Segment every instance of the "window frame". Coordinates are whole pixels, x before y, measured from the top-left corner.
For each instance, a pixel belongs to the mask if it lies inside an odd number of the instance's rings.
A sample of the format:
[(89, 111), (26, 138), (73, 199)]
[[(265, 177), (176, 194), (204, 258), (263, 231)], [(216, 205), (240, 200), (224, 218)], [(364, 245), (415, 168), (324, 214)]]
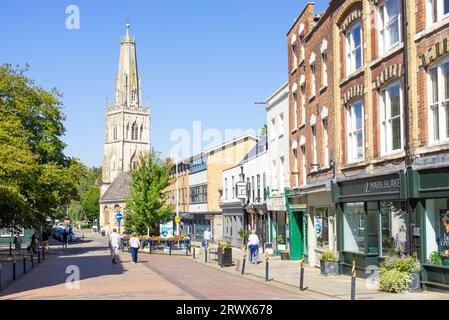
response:
[[(445, 108), (446, 103), (449, 110), (449, 96), (445, 100), (444, 75), (442, 69), (443, 65), (447, 64), (449, 69), (449, 57), (446, 57), (440, 60), (431, 67), (427, 73), (428, 85), (428, 105), (427, 109), (429, 114), (428, 119), (428, 137), (430, 145), (449, 142), (449, 111)], [(432, 70), (437, 72), (437, 101), (435, 102), (431, 101), (433, 96)], [(438, 125), (437, 131), (435, 127), (435, 119), (433, 115), (432, 108), (437, 105), (438, 115), (437, 123)], [(432, 137), (432, 133), (437, 134), (438, 138)]]
[[(359, 20), (353, 24), (345, 33), (345, 44), (346, 50), (345, 54), (346, 58), (346, 77), (354, 73), (363, 68), (364, 61), (363, 56), (363, 31), (362, 22), (363, 21)], [(360, 45), (356, 47), (352, 48), (353, 43), (353, 39), (354, 31), (357, 27), (360, 27)], [(361, 65), (357, 69), (356, 54), (357, 50), (360, 50), (361, 60)]]
[[(366, 155), (365, 144), (365, 113), (363, 100), (359, 99), (354, 101), (350, 104), (347, 105), (346, 110), (347, 122), (346, 120), (347, 138), (346, 136), (347, 141), (348, 163), (351, 163), (364, 160)], [(355, 105), (359, 104), (360, 102), (362, 114), (362, 128), (353, 130), (356, 128), (356, 121), (354, 109)], [(362, 133), (363, 149), (362, 147), (363, 153), (362, 157), (357, 157), (357, 134), (360, 130)]]
[[(449, 18), (449, 6), (448, 8), (448, 12), (444, 13), (444, 0), (438, 2), (435, 2), (439, 0), (427, 0), (426, 3), (426, 24), (427, 28), (428, 28), (440, 22)], [(435, 4), (436, 3), (436, 7)]]
[[(381, 156), (385, 156), (401, 152), (404, 148), (404, 132), (403, 109), (404, 104), (403, 99), (403, 95), (402, 80), (397, 80), (390, 83), (381, 90), (380, 95), (379, 103), (380, 135), (380, 142)], [(391, 114), (391, 99), (389, 96), (389, 89), (396, 86), (399, 86), (399, 115), (392, 117)], [(392, 141), (393, 137), (392, 123), (395, 118), (400, 118), (400, 147), (397, 149), (393, 149), (393, 145)]]
[[(401, 23), (402, 15), (402, 6), (400, 0), (383, 0), (378, 7), (377, 13), (378, 19), (378, 34), (379, 54), (382, 55), (386, 53), (395, 47), (402, 43), (402, 27)], [(394, 1), (398, 2), (399, 9), (399, 13), (395, 19), (391, 19), (387, 11), (387, 3), (390, 1)], [(391, 42), (391, 36), (390, 32), (391, 30), (392, 20), (398, 20), (394, 22), (397, 24), (398, 36), (398, 41), (392, 44), (387, 47), (387, 43)], [(387, 23), (386, 18), (389, 18)]]

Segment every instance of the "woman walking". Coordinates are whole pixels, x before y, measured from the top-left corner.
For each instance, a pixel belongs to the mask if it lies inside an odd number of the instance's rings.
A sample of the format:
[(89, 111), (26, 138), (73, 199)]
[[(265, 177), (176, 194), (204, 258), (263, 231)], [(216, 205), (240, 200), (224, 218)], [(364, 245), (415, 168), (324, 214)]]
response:
[(248, 246), (250, 250), (250, 259), (249, 257), (250, 263), (258, 264), (258, 255), (259, 239), (257, 235), (255, 230), (252, 230), (252, 234), (249, 236), (248, 241)]
[(133, 264), (137, 262), (138, 256), (138, 250), (140, 247), (140, 240), (135, 233), (133, 233), (129, 241), (130, 249), (131, 250), (132, 262)]

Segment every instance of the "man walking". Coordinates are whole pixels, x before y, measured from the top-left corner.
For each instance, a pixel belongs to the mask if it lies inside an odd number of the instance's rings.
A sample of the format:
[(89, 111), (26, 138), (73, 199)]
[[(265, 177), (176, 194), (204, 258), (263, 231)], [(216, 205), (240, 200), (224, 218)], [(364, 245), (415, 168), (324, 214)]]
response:
[(112, 263), (116, 264), (117, 263), (116, 260), (118, 256), (120, 246), (121, 238), (116, 229), (114, 228), (112, 233), (110, 234), (109, 241), (109, 245), (111, 253), (112, 259)]
[(205, 244), (205, 245), (206, 250), (209, 246), (210, 240), (211, 242), (212, 234), (209, 228), (208, 227), (204, 233), (203, 237)]
[(21, 242), (20, 231), (19, 233), (18, 231), (14, 237), (14, 242), (16, 254), (20, 254), (21, 247), (21, 243), (22, 241)]
[(67, 229), (64, 229), (63, 233), (62, 234), (62, 244), (63, 248), (67, 248), (68, 244), (68, 234)]

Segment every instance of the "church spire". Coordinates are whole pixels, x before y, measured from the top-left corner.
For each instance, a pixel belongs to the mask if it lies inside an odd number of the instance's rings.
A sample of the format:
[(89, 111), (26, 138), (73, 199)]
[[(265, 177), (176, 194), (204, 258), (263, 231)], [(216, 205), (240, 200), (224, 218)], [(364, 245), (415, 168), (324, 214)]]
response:
[(130, 24), (127, 22), (125, 36), (121, 39), (120, 48), (119, 68), (116, 80), (115, 97), (115, 104), (118, 106), (124, 106), (128, 108), (133, 107), (140, 107), (140, 81), (138, 73), (136, 48), (135, 39), (130, 36)]

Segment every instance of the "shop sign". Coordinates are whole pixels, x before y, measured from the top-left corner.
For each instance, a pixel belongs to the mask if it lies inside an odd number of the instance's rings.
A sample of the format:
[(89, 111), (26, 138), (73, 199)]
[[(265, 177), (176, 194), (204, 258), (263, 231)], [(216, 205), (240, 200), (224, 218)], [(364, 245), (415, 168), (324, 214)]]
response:
[(283, 196), (280, 196), (276, 197), (269, 197), (267, 200), (267, 209), (270, 211), (286, 211), (285, 197)]
[(390, 193), (395, 192), (400, 193), (401, 189), (401, 185), (400, 178), (398, 174), (394, 174), (390, 175), (377, 177), (372, 177), (364, 179), (346, 181), (339, 183), (339, 196), (356, 196), (374, 194)]
[(400, 190), (400, 178), (396, 176), (392, 177), (388, 177), (384, 177), (378, 178), (375, 180), (370, 180), (366, 181), (366, 192), (369, 193), (374, 193), (387, 192), (394, 191), (399, 192)]

